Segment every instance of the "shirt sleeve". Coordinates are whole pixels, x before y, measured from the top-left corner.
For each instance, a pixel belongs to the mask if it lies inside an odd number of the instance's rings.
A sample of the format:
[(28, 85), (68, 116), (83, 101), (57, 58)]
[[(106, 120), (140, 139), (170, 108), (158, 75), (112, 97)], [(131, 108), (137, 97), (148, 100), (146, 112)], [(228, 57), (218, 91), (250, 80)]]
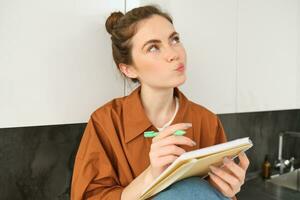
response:
[(110, 151), (107, 149), (105, 149), (103, 144), (109, 142), (105, 137), (103, 133), (101, 136), (100, 132), (103, 131), (99, 124), (94, 121), (92, 117), (91, 117), (86, 127), (83, 135), (76, 155), (73, 172), (71, 188), (71, 200), (76, 200), (87, 199), (91, 200), (96, 199), (106, 200), (117, 199), (121, 199), (121, 194), (124, 188), (125, 187), (120, 186), (117, 174), (112, 164), (110, 156)]

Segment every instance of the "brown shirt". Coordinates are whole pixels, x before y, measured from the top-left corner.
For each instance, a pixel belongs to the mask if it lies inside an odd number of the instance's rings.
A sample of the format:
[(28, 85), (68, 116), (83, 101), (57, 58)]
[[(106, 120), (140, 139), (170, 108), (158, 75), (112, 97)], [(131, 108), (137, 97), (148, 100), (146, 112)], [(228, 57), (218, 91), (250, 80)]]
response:
[[(91, 115), (83, 135), (76, 157), (72, 179), (71, 196), (71, 200), (88, 199), (99, 199), (103, 200), (120, 199), (122, 191), (128, 184), (145, 170), (150, 165), (149, 154), (152, 139), (143, 137), (143, 131), (158, 131), (152, 124), (146, 116), (140, 97), (140, 93), (141, 85), (130, 94), (130, 95), (114, 99), (98, 109)], [(179, 99), (179, 109), (171, 125), (178, 123), (187, 122), (192, 123), (193, 127), (186, 130), (186, 136), (196, 141), (197, 145), (192, 147), (184, 145), (181, 147), (188, 151), (221, 143), (226, 141), (226, 136), (220, 121), (216, 115), (202, 106), (188, 100), (180, 90), (176, 87), (173, 92)]]

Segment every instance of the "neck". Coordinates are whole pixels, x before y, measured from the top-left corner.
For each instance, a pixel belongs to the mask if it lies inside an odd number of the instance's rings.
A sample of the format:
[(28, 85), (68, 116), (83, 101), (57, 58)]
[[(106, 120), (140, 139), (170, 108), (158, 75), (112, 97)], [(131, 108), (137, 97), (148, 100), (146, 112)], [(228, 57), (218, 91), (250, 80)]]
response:
[(141, 88), (141, 100), (145, 110), (146, 114), (154, 126), (159, 127), (161, 127), (170, 120), (173, 115), (175, 111), (176, 104), (175, 103), (174, 92), (174, 88), (168, 88), (162, 89), (152, 88), (145, 85), (144, 84)]

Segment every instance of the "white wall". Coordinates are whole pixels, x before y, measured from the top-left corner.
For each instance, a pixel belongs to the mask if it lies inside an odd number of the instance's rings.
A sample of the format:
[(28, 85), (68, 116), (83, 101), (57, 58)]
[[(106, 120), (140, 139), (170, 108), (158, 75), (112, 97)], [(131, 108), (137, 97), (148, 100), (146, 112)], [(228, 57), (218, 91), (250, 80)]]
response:
[(26, 1), (18, 0), (0, 1), (0, 107), (0, 128), (8, 127), (42, 125), (86, 122), (93, 111), (107, 101), (117, 96), (122, 96), (124, 88), (123, 81), (116, 70), (113, 63), (109, 36), (106, 32), (104, 24), (107, 16), (114, 10), (124, 10), (124, 1), (114, 0), (87, 1), (59, 0), (50, 1), (30, 0)]
[(75, 123), (86, 122), (93, 111), (111, 99), (129, 93), (136, 86), (124, 83), (112, 59), (111, 43), (104, 25), (106, 19), (111, 12), (116, 10), (127, 11), (137, 6), (152, 3), (158, 4), (173, 16), (175, 27), (180, 34), (187, 51), (187, 82), (180, 88), (187, 97), (217, 113), (225, 113), (300, 108), (300, 0), (267, 0), (263, 1), (235, 0), (196, 0), (192, 1), (170, 0), (125, 0), (115, 0), (83, 1), (61, 0), (47, 1), (29, 0), (25, 2), (20, 0), (0, 1), (0, 128), (9, 127)]
[(274, 110), (293, 109), (297, 107), (297, 98), (296, 94), (297, 86), (297, 65), (298, 49), (300, 37), (298, 33), (298, 29), (300, 25), (297, 18), (298, 13), (297, 4), (298, 0), (266, 0), (262, 1), (258, 0), (240, 0), (238, 3), (239, 10), (238, 17), (238, 53), (237, 57), (238, 83), (238, 107), (237, 112), (246, 112), (257, 111)]
[[(298, 82), (297, 91), (297, 101), (298, 105), (297, 106), (300, 110), (300, 39), (298, 41), (298, 73), (297, 78)], [(298, 1), (298, 36), (300, 37), (300, 1)]]

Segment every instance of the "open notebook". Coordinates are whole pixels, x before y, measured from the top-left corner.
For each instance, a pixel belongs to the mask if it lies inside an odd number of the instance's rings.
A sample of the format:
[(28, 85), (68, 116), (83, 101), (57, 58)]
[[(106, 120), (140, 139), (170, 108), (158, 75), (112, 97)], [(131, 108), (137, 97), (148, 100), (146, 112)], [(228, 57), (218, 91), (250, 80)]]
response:
[(140, 197), (140, 200), (146, 199), (158, 193), (173, 183), (188, 177), (195, 176), (205, 177), (208, 174), (210, 165), (219, 166), (223, 166), (223, 158), (226, 156), (230, 157), (233, 159), (241, 152), (247, 150), (253, 146), (252, 141), (248, 137), (234, 140), (225, 143), (219, 144), (204, 148), (184, 153), (180, 156), (159, 176), (146, 188)]

